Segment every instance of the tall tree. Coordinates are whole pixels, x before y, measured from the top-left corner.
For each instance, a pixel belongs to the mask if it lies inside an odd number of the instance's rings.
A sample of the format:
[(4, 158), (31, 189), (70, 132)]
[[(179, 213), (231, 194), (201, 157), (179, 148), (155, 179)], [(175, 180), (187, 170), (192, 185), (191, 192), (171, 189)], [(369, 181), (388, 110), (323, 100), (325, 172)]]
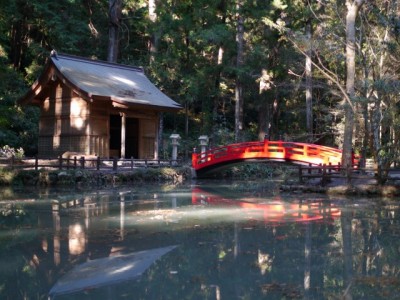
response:
[(122, 0), (109, 0), (109, 41), (108, 46), (107, 61), (112, 62), (117, 62), (119, 51), (119, 32), (121, 24), (122, 4)]
[(353, 144), (354, 117), (355, 111), (355, 107), (353, 103), (355, 96), (355, 86), (356, 70), (355, 66), (356, 60), (356, 20), (358, 12), (364, 1), (362, 0), (347, 0), (346, 3), (347, 8), (346, 23), (346, 66), (347, 70), (346, 81), (346, 90), (349, 100), (345, 102), (345, 122), (343, 143), (342, 164), (345, 167), (351, 167), (353, 162), (352, 160)]
[(157, 0), (149, 0), (148, 3), (148, 13), (150, 22), (152, 26), (151, 35), (149, 43), (150, 60), (150, 64), (154, 62), (157, 51), (159, 40), (159, 33), (155, 29), (155, 25), (157, 21), (157, 11), (156, 13), (157, 5)]
[[(149, 19), (151, 26), (151, 34), (149, 42), (149, 58), (150, 56), (149, 63), (150, 65), (154, 64), (155, 58), (157, 54), (159, 39), (159, 34), (157, 30), (155, 30), (156, 26), (157, 18), (157, 11), (156, 13), (157, 5), (157, 0), (148, 0), (148, 13)], [(159, 113), (158, 136), (158, 153), (163, 153), (163, 143), (164, 121), (164, 116), (162, 112)]]
[(308, 44), (308, 48), (306, 51), (307, 55), (305, 59), (305, 66), (306, 88), (306, 125), (308, 137), (307, 138), (308, 141), (311, 142), (313, 141), (313, 112), (312, 89), (312, 43), (312, 28), (311, 19), (306, 20), (305, 33), (307, 40)]
[(236, 36), (237, 52), (236, 65), (237, 71), (235, 89), (235, 140), (237, 143), (241, 139), (240, 135), (243, 129), (243, 109), (244, 105), (243, 100), (243, 90), (242, 81), (241, 68), (244, 62), (244, 18), (242, 13), (242, 9), (243, 5), (242, 0), (237, 0), (236, 6), (237, 14), (237, 29)]

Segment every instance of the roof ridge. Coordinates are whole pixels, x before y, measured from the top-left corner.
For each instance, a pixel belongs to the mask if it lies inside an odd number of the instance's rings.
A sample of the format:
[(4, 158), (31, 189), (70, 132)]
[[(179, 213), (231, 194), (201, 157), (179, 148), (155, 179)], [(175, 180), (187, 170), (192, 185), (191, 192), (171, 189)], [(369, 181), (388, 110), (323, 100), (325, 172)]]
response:
[(144, 73), (144, 71), (143, 67), (132, 66), (128, 65), (109, 62), (106, 61), (89, 58), (83, 57), (67, 54), (61, 53), (62, 54), (57, 53), (53, 50), (51, 53), (50, 58), (58, 60), (56, 59), (62, 58), (76, 61), (80, 61), (93, 64), (107, 66), (111, 66), (122, 69), (126, 69), (133, 70)]

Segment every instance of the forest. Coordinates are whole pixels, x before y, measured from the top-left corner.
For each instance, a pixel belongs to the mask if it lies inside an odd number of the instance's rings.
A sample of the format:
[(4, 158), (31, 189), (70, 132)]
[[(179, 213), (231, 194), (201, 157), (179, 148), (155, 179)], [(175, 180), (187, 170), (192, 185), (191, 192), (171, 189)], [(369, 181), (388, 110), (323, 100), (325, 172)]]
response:
[[(211, 147), (234, 142), (261, 140), (265, 138), (320, 144), (343, 149), (343, 165), (349, 165), (352, 151), (361, 156), (361, 164), (365, 164), (365, 158), (372, 158), (377, 165), (379, 176), (399, 158), (400, 130), (399, 102), (400, 92), (400, 3), (396, 0), (365, 1), (361, 0), (314, 1), (298, 0), (162, 0), (15, 0), (0, 2), (0, 146), (22, 147), (26, 155), (34, 155), (36, 151), (39, 113), (35, 107), (18, 107), (17, 101), (37, 79), (51, 51), (143, 67), (148, 77), (166, 94), (185, 108), (178, 114), (164, 114), (161, 126), (165, 146), (171, 133), (179, 133), (182, 138), (181, 146), (186, 155), (196, 146), (200, 135), (209, 135)], [(166, 146), (161, 148), (161, 157), (169, 155)]]

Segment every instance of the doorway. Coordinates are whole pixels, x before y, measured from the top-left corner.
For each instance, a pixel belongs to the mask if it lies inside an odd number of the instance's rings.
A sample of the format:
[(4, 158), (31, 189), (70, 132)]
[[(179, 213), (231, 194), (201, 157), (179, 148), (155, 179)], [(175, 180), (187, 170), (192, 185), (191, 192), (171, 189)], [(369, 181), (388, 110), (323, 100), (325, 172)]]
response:
[[(139, 158), (139, 119), (135, 118), (126, 117), (125, 142), (125, 158)], [(110, 157), (121, 157), (121, 131), (122, 121), (121, 116), (117, 115), (110, 115), (110, 121), (109, 119), (110, 127), (110, 137), (109, 141), (110, 149)]]
[(126, 158), (139, 158), (139, 119), (135, 118), (126, 118), (126, 149), (125, 147)]

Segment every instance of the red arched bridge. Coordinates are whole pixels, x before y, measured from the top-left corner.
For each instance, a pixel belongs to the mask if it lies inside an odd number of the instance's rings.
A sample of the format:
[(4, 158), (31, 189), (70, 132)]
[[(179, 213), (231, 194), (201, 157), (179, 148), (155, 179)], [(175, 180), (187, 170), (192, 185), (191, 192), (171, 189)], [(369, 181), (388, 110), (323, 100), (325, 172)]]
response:
[(246, 162), (277, 161), (298, 164), (325, 165), (340, 165), (342, 156), (342, 151), (335, 148), (319, 145), (293, 142), (275, 141), (264, 140), (263, 142), (247, 142), (227, 145), (221, 147), (217, 147), (201, 153), (193, 153), (192, 158), (192, 166), (196, 172), (196, 177), (202, 177), (226, 167), (235, 164)]

